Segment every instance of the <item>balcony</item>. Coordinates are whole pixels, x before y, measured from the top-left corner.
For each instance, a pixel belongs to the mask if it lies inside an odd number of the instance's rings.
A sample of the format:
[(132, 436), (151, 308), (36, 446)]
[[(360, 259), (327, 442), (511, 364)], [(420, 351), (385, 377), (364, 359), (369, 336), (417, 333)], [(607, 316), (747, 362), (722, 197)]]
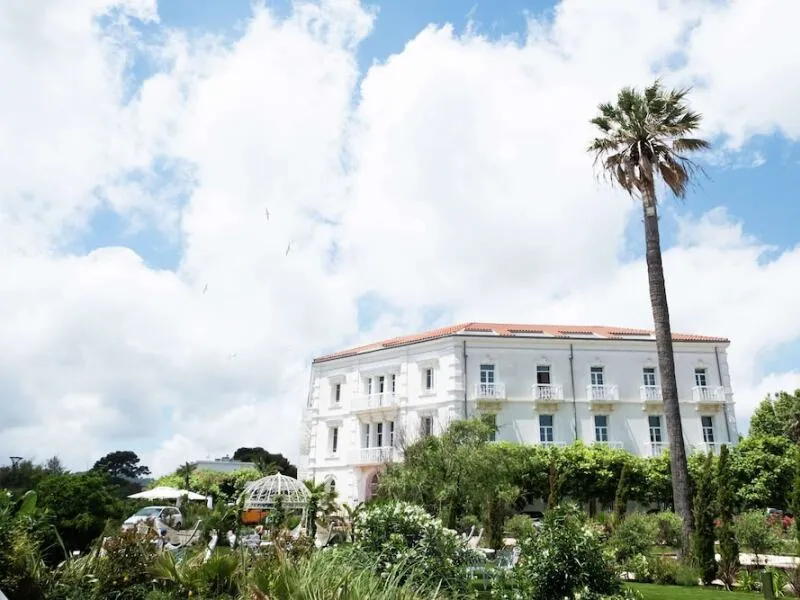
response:
[(354, 397), (352, 411), (355, 413), (390, 410), (396, 410), (398, 403), (398, 398), (396, 393), (392, 392), (383, 392)]
[(372, 465), (383, 464), (397, 461), (399, 458), (399, 452), (395, 447), (387, 446), (378, 447), (362, 448), (356, 451), (351, 454), (351, 463), (357, 465)]
[(567, 443), (562, 441), (538, 441), (534, 444), (549, 447), (553, 447), (562, 448), (566, 447)]
[(534, 400), (544, 402), (558, 402), (564, 400), (563, 387), (559, 384), (534, 384), (532, 387), (532, 393)]
[(593, 441), (592, 443), (593, 445), (604, 446), (613, 449), (624, 449), (624, 444), (620, 441)]
[(590, 410), (604, 410), (609, 411), (613, 410), (613, 404), (619, 401), (619, 394), (617, 385), (590, 385), (587, 386), (587, 397), (590, 403)]
[(660, 386), (652, 385), (644, 385), (640, 387), (640, 399), (644, 402), (662, 402), (662, 391)]
[(727, 401), (727, 394), (725, 388), (721, 386), (694, 386), (692, 389), (692, 398), (693, 402), (703, 404), (721, 404)]
[(504, 383), (478, 383), (474, 384), (473, 398), (479, 400), (483, 399), (494, 400), (501, 400), (506, 398), (506, 388)]
[(714, 454), (718, 454), (720, 446), (720, 444), (713, 442), (705, 442), (705, 443), (694, 444), (694, 451), (697, 452), (707, 453), (710, 452)]
[(659, 457), (669, 446), (667, 442), (651, 442), (646, 446), (648, 456), (653, 457)]

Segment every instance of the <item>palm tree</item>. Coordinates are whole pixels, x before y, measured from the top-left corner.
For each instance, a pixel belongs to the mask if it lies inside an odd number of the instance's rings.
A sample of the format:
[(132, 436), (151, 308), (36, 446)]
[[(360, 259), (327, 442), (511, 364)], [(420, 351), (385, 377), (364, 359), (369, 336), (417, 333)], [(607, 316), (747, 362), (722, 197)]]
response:
[(176, 470), (176, 475), (182, 477), (184, 482), (184, 489), (190, 490), (190, 478), (192, 474), (196, 469), (196, 465), (187, 461)]
[(600, 165), (604, 177), (641, 201), (644, 215), (647, 266), (665, 417), (669, 438), (674, 505), (683, 522), (683, 551), (689, 553), (693, 528), (689, 478), (680, 415), (674, 363), (673, 346), (661, 252), (657, 210), (656, 179), (660, 179), (676, 197), (683, 198), (699, 167), (687, 157), (687, 153), (708, 149), (711, 145), (705, 140), (693, 137), (700, 125), (702, 115), (691, 110), (686, 101), (689, 89), (665, 90), (658, 80), (641, 92), (632, 88), (622, 88), (615, 103), (599, 104), (599, 114), (591, 122), (600, 132), (587, 149), (595, 155), (595, 165)]

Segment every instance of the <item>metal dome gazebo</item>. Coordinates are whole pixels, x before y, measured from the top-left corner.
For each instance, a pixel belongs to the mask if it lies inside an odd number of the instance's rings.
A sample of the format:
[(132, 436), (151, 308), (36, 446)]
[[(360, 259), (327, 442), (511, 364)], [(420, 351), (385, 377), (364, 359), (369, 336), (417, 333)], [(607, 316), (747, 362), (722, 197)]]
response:
[(246, 521), (259, 521), (274, 508), (278, 497), (282, 498), (282, 505), (285, 510), (301, 512), (302, 522), (305, 522), (310, 493), (305, 484), (294, 478), (282, 474), (276, 473), (248, 483), (242, 493), (243, 499), (243, 508)]

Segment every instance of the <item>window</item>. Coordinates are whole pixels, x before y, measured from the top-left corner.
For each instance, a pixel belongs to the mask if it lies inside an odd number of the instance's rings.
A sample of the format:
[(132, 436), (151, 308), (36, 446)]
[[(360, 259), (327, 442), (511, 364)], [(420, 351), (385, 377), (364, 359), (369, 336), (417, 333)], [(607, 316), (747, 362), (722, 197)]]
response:
[(335, 403), (338, 404), (341, 402), (341, 387), (342, 387), (341, 383), (336, 383), (333, 387), (333, 398)]
[(421, 420), (421, 433), (423, 437), (431, 436), (433, 432), (433, 416), (424, 416)]
[(378, 383), (377, 384), (378, 388), (377, 391), (379, 394), (383, 394), (385, 390), (385, 376), (379, 376), (377, 379)]
[(329, 450), (331, 455), (335, 455), (338, 453), (339, 431), (339, 427), (331, 427), (329, 430)]
[(655, 368), (651, 367), (645, 367), (643, 370), (643, 385), (649, 387), (656, 387), (656, 372)]
[(329, 476), (325, 481), (324, 483), (328, 490), (332, 492), (336, 491), (336, 479), (331, 476)]
[(376, 447), (383, 447), (383, 423), (376, 423)]
[(480, 391), (481, 395), (488, 396), (494, 395), (495, 373), (495, 366), (492, 364), (480, 364)]
[(600, 366), (594, 366), (590, 368), (590, 382), (592, 386), (604, 386), (604, 367)]
[(366, 379), (366, 392), (368, 395), (372, 395), (373, 391), (373, 378), (370, 377)]
[(435, 379), (434, 381), (434, 368), (425, 368), (423, 372), (423, 387), (425, 391), (432, 391), (434, 388)]
[(396, 374), (391, 374), (390, 377), (390, 392), (395, 393), (396, 391)]
[(652, 415), (648, 417), (649, 429), (650, 442), (653, 444), (659, 444), (663, 442), (663, 439), (661, 423), (661, 415)]
[(391, 420), (388, 424), (389, 440), (389, 444), (387, 444), (391, 447), (394, 447), (395, 443), (395, 422)]
[(608, 416), (604, 415), (597, 415), (594, 417), (595, 431), (595, 441), (600, 442), (608, 442)]
[(362, 426), (362, 432), (363, 448), (367, 448), (371, 447), (370, 433), (370, 423), (364, 423)]
[(552, 443), (554, 440), (553, 415), (539, 415), (539, 430), (540, 442), (545, 443)]
[(489, 441), (496, 441), (497, 423), (496, 414), (483, 414), (482, 419), (490, 428), (491, 426), (491, 431), (489, 435)]
[(715, 440), (714, 431), (713, 420), (711, 416), (701, 416), (701, 422), (703, 433), (703, 439), (705, 443), (710, 444), (714, 444)]
[(550, 369), (550, 365), (537, 365), (536, 377), (537, 385), (541, 385), (548, 386), (551, 382)]
[(707, 374), (705, 368), (695, 368), (694, 372), (695, 380), (695, 386), (700, 387), (707, 387)]

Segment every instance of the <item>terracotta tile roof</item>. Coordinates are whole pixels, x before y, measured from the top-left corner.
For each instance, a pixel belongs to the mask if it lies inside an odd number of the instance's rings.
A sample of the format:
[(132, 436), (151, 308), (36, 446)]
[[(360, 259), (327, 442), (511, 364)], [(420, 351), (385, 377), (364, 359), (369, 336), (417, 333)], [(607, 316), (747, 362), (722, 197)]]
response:
[[(554, 338), (567, 339), (572, 337), (626, 340), (637, 339), (654, 339), (654, 332), (650, 330), (603, 326), (577, 326), (468, 322), (415, 334), (392, 338), (314, 358), (313, 362), (317, 363), (383, 349), (396, 347), (458, 335), (495, 335), (499, 337), (521, 337), (540, 336), (544, 338)], [(695, 342), (730, 343), (727, 338), (678, 333), (673, 333), (673, 340), (677, 342)]]

